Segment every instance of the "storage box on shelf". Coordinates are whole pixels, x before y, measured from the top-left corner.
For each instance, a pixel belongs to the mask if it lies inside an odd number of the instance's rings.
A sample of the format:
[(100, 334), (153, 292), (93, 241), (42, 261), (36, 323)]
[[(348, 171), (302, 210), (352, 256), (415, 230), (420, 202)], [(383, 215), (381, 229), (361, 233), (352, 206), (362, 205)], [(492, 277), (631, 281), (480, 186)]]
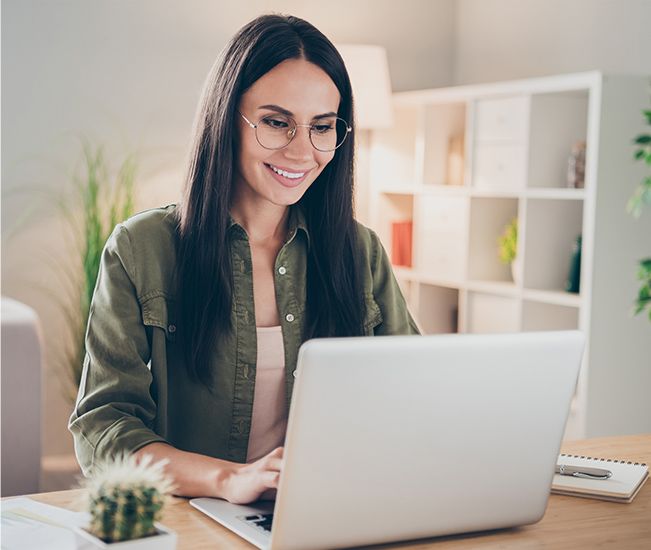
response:
[[(589, 414), (588, 395), (604, 395), (616, 377), (602, 359), (605, 347), (618, 349), (629, 360), (642, 364), (651, 356), (651, 344), (646, 344), (646, 355), (640, 349), (640, 324), (629, 318), (626, 302), (617, 308), (618, 326), (593, 333), (598, 315), (608, 315), (608, 289), (627, 287), (635, 295), (633, 276), (635, 259), (649, 254), (649, 245), (641, 242), (639, 226), (633, 230), (623, 207), (637, 179), (629, 161), (632, 151), (626, 148), (642, 123), (639, 113), (645, 105), (646, 78), (608, 78), (595, 72), (500, 83), (401, 93), (394, 95), (396, 127), (373, 132), (371, 142), (371, 223), (388, 250), (392, 251), (391, 230), (393, 222), (412, 221), (412, 266), (396, 268), (396, 274), (414, 315), (425, 333), (581, 329), (587, 334), (586, 352), (568, 435), (600, 435), (599, 414)], [(500, 262), (497, 241), (505, 226), (514, 218), (518, 221), (517, 257), (522, 264), (522, 279), (514, 283), (509, 266)], [(568, 158), (577, 144), (586, 144), (584, 187), (568, 189)], [(565, 290), (577, 236), (582, 235), (580, 293), (570, 293)], [(625, 238), (614, 255), (608, 229), (613, 223), (624, 224), (622, 230), (638, 238)], [(607, 260), (609, 254), (630, 259), (628, 267), (614, 268)], [(601, 286), (594, 288), (596, 260), (607, 263), (597, 280)]]
[(418, 235), (427, 235), (427, 239), (417, 238), (415, 246), (414, 264), (417, 271), (426, 274), (432, 274), (441, 279), (453, 282), (463, 280), (466, 270), (467, 255), (464, 249), (467, 238), (468, 199), (463, 197), (439, 197), (432, 195), (423, 195), (418, 197), (415, 203), (414, 225), (417, 227)]
[(526, 178), (526, 164), (528, 119), (530, 102), (528, 96), (516, 96), (516, 97), (492, 99), (479, 99), (474, 103), (475, 115), (475, 125), (473, 139), (473, 158), (472, 185), (478, 189), (495, 189), (518, 190), (524, 186)]

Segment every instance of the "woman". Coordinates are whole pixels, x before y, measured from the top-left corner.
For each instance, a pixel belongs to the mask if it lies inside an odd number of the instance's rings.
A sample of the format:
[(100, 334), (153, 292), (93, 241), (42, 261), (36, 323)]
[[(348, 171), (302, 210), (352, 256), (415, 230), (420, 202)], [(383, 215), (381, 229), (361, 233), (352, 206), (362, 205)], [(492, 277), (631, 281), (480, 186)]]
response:
[(89, 319), (85, 363), (76, 407), (70, 420), (77, 456), (85, 474), (102, 458), (124, 451), (170, 459), (167, 467), (180, 495), (220, 497), (239, 504), (274, 495), (281, 468), (284, 437), (298, 351), (301, 342), (313, 337), (417, 333), (417, 329), (408, 312), (377, 235), (353, 221), (353, 108), (350, 82), (342, 60), (332, 43), (308, 22), (292, 17), (269, 15), (258, 18), (241, 29), (226, 48), (208, 78), (195, 126), (195, 135), (182, 205), (146, 211), (117, 226), (106, 246)]

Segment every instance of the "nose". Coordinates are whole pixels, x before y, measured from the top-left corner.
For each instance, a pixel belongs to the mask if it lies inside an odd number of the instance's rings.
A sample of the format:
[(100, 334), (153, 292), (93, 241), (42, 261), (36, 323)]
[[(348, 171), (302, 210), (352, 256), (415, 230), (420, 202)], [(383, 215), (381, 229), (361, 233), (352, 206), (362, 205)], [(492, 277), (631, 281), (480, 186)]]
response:
[(297, 127), (293, 138), (289, 144), (284, 149), (285, 156), (289, 159), (298, 160), (311, 159), (314, 153), (314, 150), (309, 135), (310, 127)]

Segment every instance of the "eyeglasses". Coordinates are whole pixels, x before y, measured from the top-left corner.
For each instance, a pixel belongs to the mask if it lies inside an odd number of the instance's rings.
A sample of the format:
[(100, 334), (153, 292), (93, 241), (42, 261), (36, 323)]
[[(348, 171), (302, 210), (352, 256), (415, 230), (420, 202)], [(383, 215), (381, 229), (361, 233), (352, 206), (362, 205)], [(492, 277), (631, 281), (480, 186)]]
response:
[(298, 127), (304, 127), (309, 128), (309, 139), (314, 148), (322, 152), (331, 152), (341, 146), (352, 129), (345, 120), (338, 117), (325, 117), (312, 124), (298, 124), (293, 118), (280, 114), (274, 114), (263, 117), (257, 124), (253, 124), (247, 117), (239, 113), (249, 126), (255, 130), (256, 139), (261, 146), (270, 150), (275, 150), (284, 148), (293, 140), (297, 132)]

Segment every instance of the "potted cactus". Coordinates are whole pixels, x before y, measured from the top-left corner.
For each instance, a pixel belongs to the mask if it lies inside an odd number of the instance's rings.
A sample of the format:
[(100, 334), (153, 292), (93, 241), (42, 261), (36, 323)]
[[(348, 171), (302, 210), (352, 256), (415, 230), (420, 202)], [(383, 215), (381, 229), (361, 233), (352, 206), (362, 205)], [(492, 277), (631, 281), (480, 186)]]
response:
[(157, 523), (161, 516), (167, 495), (172, 489), (172, 484), (164, 473), (165, 460), (152, 464), (152, 457), (148, 455), (138, 462), (134, 455), (124, 455), (96, 467), (91, 477), (82, 483), (87, 492), (90, 521), (88, 527), (76, 529), (77, 545), (78, 550), (102, 548), (120, 550), (174, 550), (176, 546), (176, 534)]

